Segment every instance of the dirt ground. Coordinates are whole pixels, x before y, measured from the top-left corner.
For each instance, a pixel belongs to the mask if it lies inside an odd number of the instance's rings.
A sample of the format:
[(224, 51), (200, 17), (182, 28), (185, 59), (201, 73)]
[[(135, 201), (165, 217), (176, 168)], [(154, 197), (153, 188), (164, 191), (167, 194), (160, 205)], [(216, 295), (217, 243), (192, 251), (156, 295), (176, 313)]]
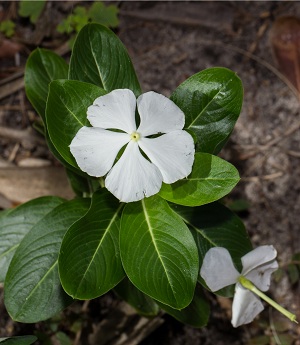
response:
[[(233, 2), (172, 2), (126, 1), (118, 3), (120, 10), (120, 25), (116, 31), (127, 48), (135, 66), (143, 91), (153, 90), (169, 96), (176, 87), (188, 77), (208, 67), (221, 66), (234, 70), (243, 81), (245, 98), (242, 112), (232, 136), (221, 155), (234, 164), (240, 171), (241, 181), (228, 198), (227, 202), (246, 200), (249, 206), (240, 213), (255, 246), (273, 244), (277, 249), (281, 275), (277, 274), (270, 289), (270, 295), (300, 318), (300, 283), (290, 283), (287, 268), (294, 254), (300, 252), (299, 222), (300, 206), (300, 132), (299, 99), (297, 92), (279, 71), (272, 50), (270, 36), (275, 20), (283, 16), (294, 16), (300, 19), (300, 2), (253, 2), (249, 1)], [(208, 326), (199, 330), (180, 324), (169, 316), (159, 316), (156, 322), (149, 322), (133, 314), (121, 305), (122, 315), (129, 320), (121, 330), (119, 336), (115, 335), (105, 342), (99, 335), (91, 340), (86, 334), (90, 332), (96, 335), (98, 322), (102, 326), (105, 318), (112, 319), (121, 304), (111, 293), (88, 304), (78, 303), (65, 312), (59, 327), (66, 329), (68, 317), (83, 309), (87, 320), (92, 320), (93, 326), (76, 333), (77, 339), (73, 344), (93, 344), (192, 345), (300, 344), (300, 327), (291, 323), (267, 307), (257, 320), (250, 325), (232, 329), (230, 322), (230, 301), (226, 299), (217, 299), (210, 295), (212, 314)], [(3, 98), (3, 88), (10, 83), (9, 77), (22, 72), (26, 58), (35, 45), (28, 43), (20, 53), (20, 62), (17, 68), (14, 57), (0, 59), (0, 204), (2, 208), (20, 203), (39, 195), (63, 192), (65, 197), (70, 195), (69, 189), (55, 189), (53, 179), (64, 179), (63, 172), (48, 152), (40, 137), (29, 130), (36, 117), (25, 95), (21, 83), (15, 91)], [(45, 325), (15, 325), (5, 313), (2, 298), (0, 304), (0, 335), (32, 334), (36, 330), (43, 332)], [(76, 2), (60, 4), (52, 2), (48, 9), (60, 17), (71, 11)], [(295, 58), (295, 73), (299, 78), (300, 51), (299, 37)], [(295, 38), (300, 36), (300, 26), (294, 28)], [(49, 39), (41, 40), (40, 45), (52, 43)], [(134, 335), (137, 328), (143, 336)], [(143, 320), (145, 327), (136, 326)], [(47, 174), (48, 166), (55, 170)]]

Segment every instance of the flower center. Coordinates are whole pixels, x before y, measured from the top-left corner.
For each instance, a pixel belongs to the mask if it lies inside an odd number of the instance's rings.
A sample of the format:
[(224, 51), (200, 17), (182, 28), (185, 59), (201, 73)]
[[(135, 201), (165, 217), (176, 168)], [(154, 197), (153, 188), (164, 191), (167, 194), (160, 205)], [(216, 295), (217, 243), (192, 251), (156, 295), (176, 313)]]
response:
[(135, 141), (136, 143), (140, 138), (140, 134), (136, 132), (133, 132), (130, 136), (131, 140)]

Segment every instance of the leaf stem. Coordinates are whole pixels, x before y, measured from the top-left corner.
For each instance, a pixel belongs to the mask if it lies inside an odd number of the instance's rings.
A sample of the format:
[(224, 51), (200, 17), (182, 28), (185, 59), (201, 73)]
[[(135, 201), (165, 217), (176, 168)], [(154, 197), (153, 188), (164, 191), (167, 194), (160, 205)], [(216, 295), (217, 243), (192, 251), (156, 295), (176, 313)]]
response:
[(256, 287), (253, 283), (243, 276), (240, 276), (238, 280), (242, 285), (244, 287), (251, 291), (257, 295), (276, 309), (292, 321), (298, 324), (295, 313), (293, 314), (281, 306), (266, 295), (257, 288)]

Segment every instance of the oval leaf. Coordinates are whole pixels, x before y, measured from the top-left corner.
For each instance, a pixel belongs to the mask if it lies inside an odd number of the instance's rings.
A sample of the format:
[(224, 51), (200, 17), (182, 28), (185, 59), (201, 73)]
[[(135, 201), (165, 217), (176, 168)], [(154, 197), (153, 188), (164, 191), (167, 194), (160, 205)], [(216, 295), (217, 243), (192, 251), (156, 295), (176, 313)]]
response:
[(68, 65), (63, 58), (51, 51), (44, 49), (38, 48), (32, 52), (28, 58), (26, 64), (24, 77), (26, 94), (30, 102), (46, 124), (45, 115), (46, 104), (48, 93), (48, 87), (51, 81), (58, 79), (67, 79), (68, 73)]
[(62, 239), (66, 231), (72, 224), (86, 213), (89, 205), (89, 199), (76, 199), (64, 203), (58, 206), (40, 220), (24, 238), (17, 250), (11, 262), (5, 281), (5, 293), (4, 295), (6, 308), (11, 317), (16, 321), (29, 323), (41, 321), (51, 317), (74, 301), (63, 291), (60, 282), (58, 272), (58, 255)]
[(127, 275), (133, 284), (141, 291), (153, 298), (176, 309), (181, 309), (187, 306), (191, 302), (194, 292), (198, 270), (198, 260), (197, 249), (193, 238), (190, 232), (182, 220), (171, 210), (166, 201), (157, 196), (141, 200), (143, 201), (139, 202), (127, 204), (123, 212), (121, 224), (120, 241), (120, 248), (123, 265)]
[(0, 343), (4, 345), (30, 345), (34, 343), (37, 339), (37, 337), (32, 335), (27, 335), (29, 336), (20, 336), (5, 338), (0, 338)]
[(186, 116), (185, 128), (193, 131), (197, 137), (196, 151), (206, 152), (208, 153), (217, 154), (225, 144), (233, 129), (241, 110), (243, 99), (243, 89), (241, 81), (233, 71), (225, 68), (211, 68), (200, 72), (192, 76), (182, 83), (171, 95), (171, 99), (182, 109)]
[(147, 317), (152, 317), (157, 315), (160, 309), (155, 301), (151, 298), (143, 293), (133, 285), (127, 277), (126, 277), (114, 288), (114, 292), (134, 308), (136, 309), (138, 313)]
[(204, 296), (202, 288), (200, 286), (196, 286), (195, 293), (192, 302), (185, 308), (181, 310), (177, 310), (158, 302), (159, 306), (169, 314), (179, 321), (188, 325), (199, 328), (205, 326), (208, 321), (210, 312), (210, 308), (208, 303)]
[(117, 284), (124, 278), (125, 274), (122, 267), (119, 251), (119, 228), (120, 218), (119, 214), (122, 207), (118, 200), (105, 190), (94, 193), (91, 206), (87, 214), (70, 228), (63, 239), (59, 260), (59, 270), (62, 285), (66, 292), (74, 298), (81, 299), (90, 299), (95, 298), (107, 292)]
[(180, 180), (172, 184), (163, 184), (159, 193), (161, 197), (169, 201), (186, 206), (200, 206), (220, 199), (229, 193), (233, 189), (240, 179), (238, 171), (233, 165), (218, 157), (205, 153), (196, 153), (192, 173), (185, 179)]
[(125, 47), (116, 35), (108, 28), (99, 24), (93, 23), (85, 26), (79, 33), (75, 42), (70, 62), (69, 79), (79, 80), (97, 85), (109, 92), (115, 89), (125, 88), (130, 89), (138, 96), (141, 92), (140, 86), (135, 73), (132, 63)]
[(49, 95), (47, 103), (46, 116), (49, 135), (52, 142), (65, 161), (74, 167), (78, 167), (75, 160), (70, 151), (69, 146), (75, 135), (82, 126), (89, 126), (89, 123), (87, 119), (87, 109), (93, 102), (96, 98), (106, 93), (104, 90), (94, 85), (72, 80), (58, 80), (51, 82), (49, 90)]
[(1, 214), (0, 221), (0, 239), (1, 237), (0, 246), (0, 282), (4, 281), (11, 260), (17, 248), (24, 237), (43, 217), (63, 202), (63, 199), (56, 197), (42, 197), (30, 201), (21, 205), (16, 208), (11, 210), (7, 213)]
[[(208, 250), (213, 247), (225, 247), (230, 253), (234, 263), (239, 270), (242, 268), (240, 258), (247, 253), (252, 250), (252, 246), (244, 225), (240, 218), (227, 208), (218, 202), (198, 207), (190, 208), (172, 204), (171, 207), (181, 217), (191, 230), (197, 245), (200, 263), (200, 267), (202, 266), (203, 258)], [(199, 274), (199, 282), (203, 283), (204, 282)], [(227, 295), (227, 291), (223, 294)]]

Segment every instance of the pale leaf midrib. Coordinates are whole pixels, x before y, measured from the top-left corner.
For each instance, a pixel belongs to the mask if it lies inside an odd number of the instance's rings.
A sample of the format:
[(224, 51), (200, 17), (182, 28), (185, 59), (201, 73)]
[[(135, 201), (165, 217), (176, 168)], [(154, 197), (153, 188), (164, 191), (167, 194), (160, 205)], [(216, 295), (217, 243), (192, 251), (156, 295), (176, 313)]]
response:
[(219, 94), (232, 80), (231, 78), (230, 80), (229, 80), (224, 84), (222, 86), (214, 96), (206, 105), (201, 111), (189, 125), (187, 128), (190, 129), (196, 121), (200, 118), (203, 113), (213, 101)]
[(149, 216), (147, 212), (144, 200), (142, 200), (142, 202), (143, 210), (148, 227), (152, 242), (158, 255), (158, 257), (163, 267), (166, 274), (166, 276), (171, 287), (175, 300), (176, 300), (175, 295), (175, 293), (173, 289), (172, 281), (169, 276), (168, 271), (158, 249), (152, 229), (152, 228)]

